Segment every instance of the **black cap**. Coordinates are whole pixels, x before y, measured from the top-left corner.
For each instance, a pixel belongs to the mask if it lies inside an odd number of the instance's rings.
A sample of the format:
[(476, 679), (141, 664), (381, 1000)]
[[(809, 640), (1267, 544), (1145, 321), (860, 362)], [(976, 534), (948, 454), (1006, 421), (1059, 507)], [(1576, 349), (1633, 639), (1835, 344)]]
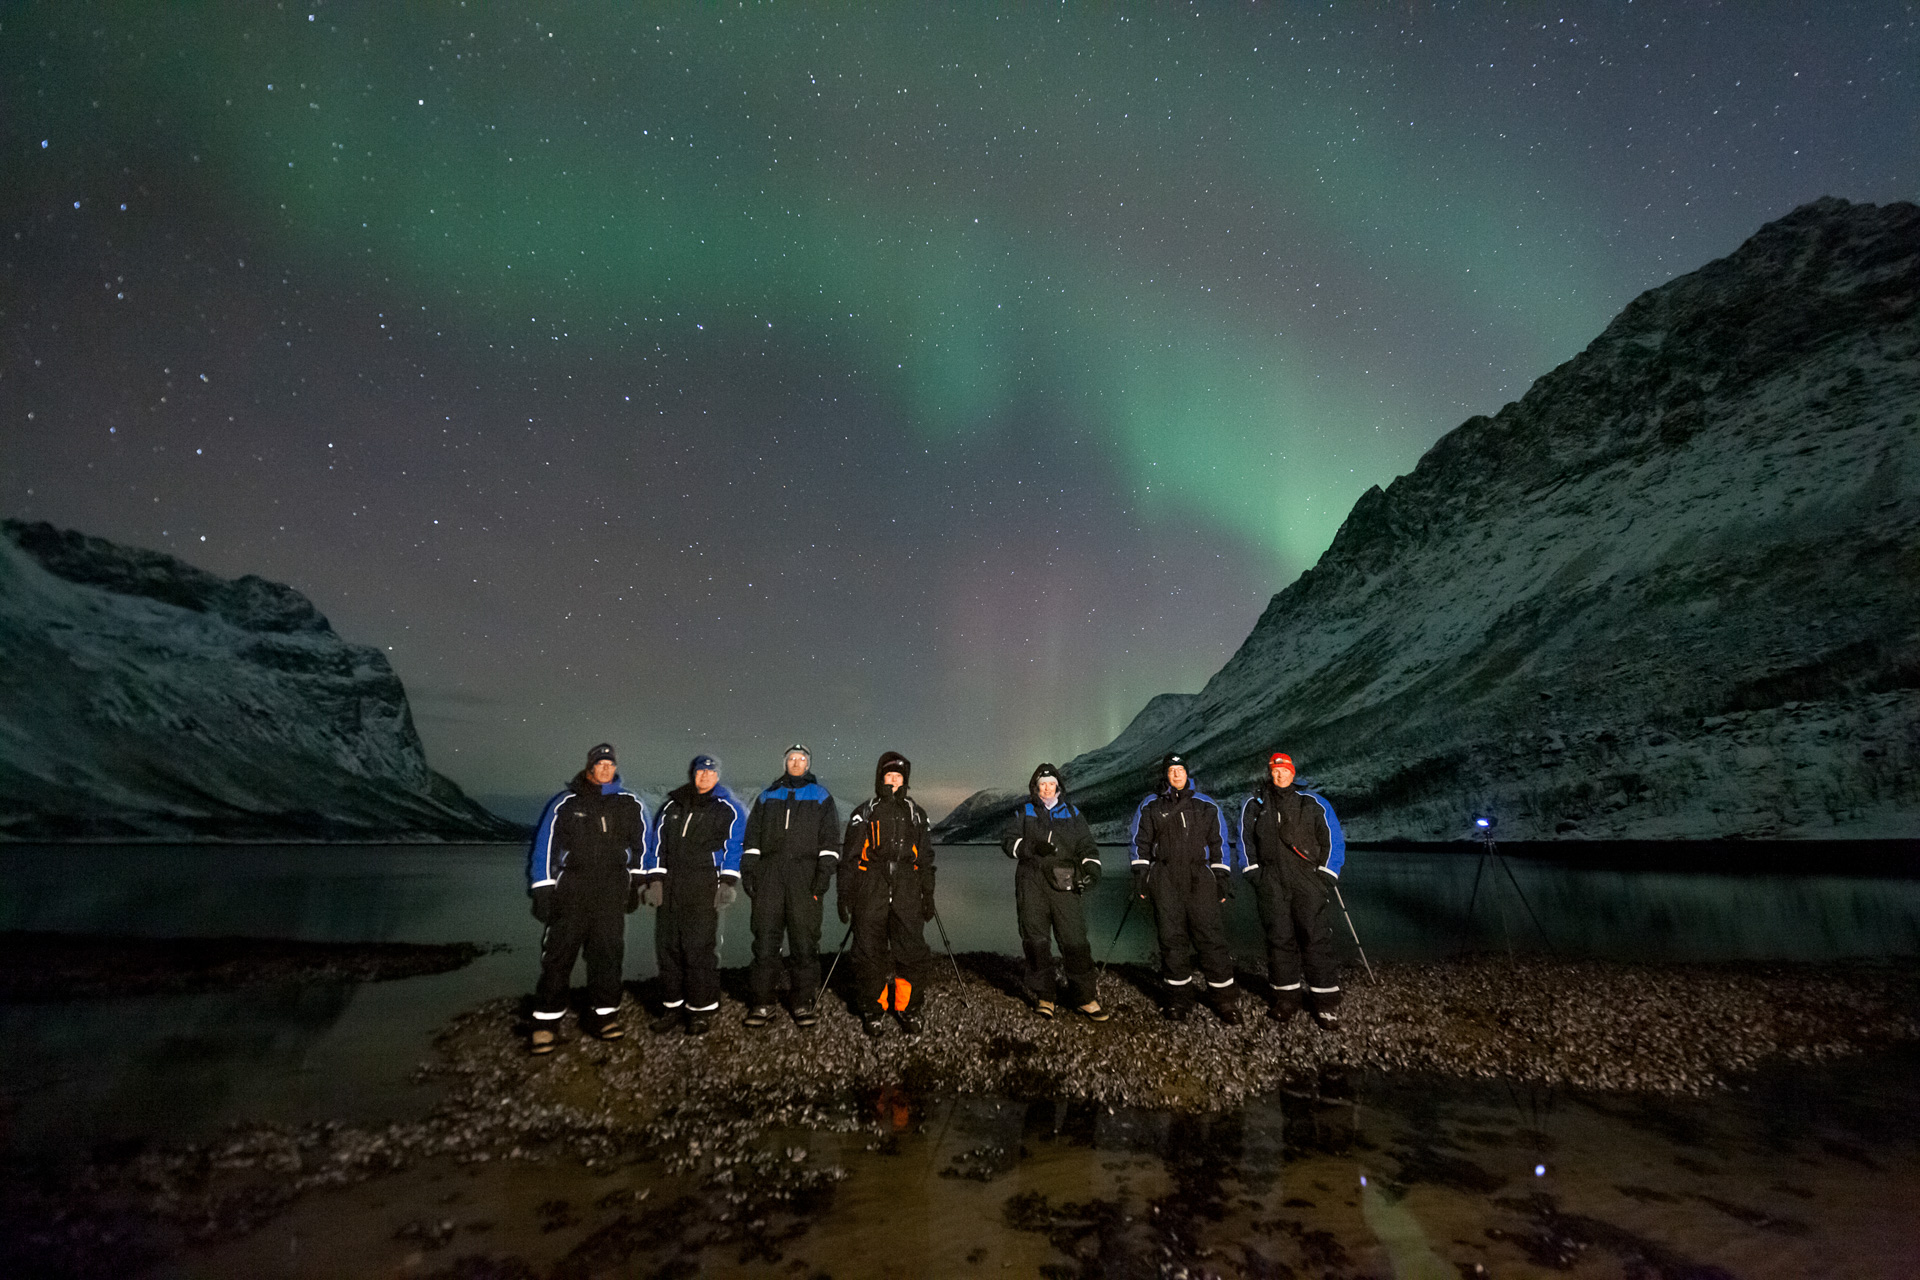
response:
[(1161, 762), (1162, 773), (1176, 765), (1186, 768), (1188, 764), (1186, 757), (1182, 754), (1175, 752), (1165, 754)]
[(587, 765), (589, 769), (602, 760), (617, 763), (615, 749), (610, 743), (602, 743), (590, 748), (587, 757)]
[(712, 770), (717, 774), (720, 770), (720, 761), (713, 755), (703, 753), (693, 757), (688, 767), (688, 776), (690, 781), (694, 774), (702, 770)]
[(783, 755), (783, 759), (797, 752), (811, 759), (811, 753), (808, 747), (802, 743), (795, 743), (787, 748)]

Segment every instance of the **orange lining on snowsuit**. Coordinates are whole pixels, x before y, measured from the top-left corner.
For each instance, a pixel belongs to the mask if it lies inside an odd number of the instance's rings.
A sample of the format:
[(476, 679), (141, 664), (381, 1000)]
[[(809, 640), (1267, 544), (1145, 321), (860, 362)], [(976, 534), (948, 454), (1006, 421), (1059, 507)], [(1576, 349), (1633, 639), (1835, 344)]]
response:
[(911, 999), (912, 987), (909, 981), (904, 978), (896, 976), (883, 988), (876, 1001), (882, 1008), (892, 1012), (905, 1012)]

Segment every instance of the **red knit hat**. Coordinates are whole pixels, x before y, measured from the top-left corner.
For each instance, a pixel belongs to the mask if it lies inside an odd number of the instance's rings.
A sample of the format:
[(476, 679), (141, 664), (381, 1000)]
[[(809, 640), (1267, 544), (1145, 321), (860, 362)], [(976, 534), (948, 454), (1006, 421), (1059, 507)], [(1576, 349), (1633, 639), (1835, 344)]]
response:
[(1284, 764), (1290, 770), (1295, 768), (1293, 758), (1286, 752), (1275, 752), (1270, 755), (1268, 767), (1270, 771), (1275, 765)]

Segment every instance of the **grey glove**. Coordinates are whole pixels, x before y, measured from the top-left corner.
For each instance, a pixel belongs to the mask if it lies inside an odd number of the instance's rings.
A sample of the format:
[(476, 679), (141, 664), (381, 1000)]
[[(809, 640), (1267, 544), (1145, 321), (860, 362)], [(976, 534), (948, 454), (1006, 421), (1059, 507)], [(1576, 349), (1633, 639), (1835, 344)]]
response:
[(723, 910), (731, 906), (739, 896), (737, 887), (731, 882), (723, 880), (717, 887), (714, 900), (716, 910)]
[(664, 883), (662, 879), (655, 878), (649, 880), (642, 892), (642, 901), (648, 906), (656, 909), (662, 906), (664, 901)]
[(551, 921), (553, 910), (554, 884), (536, 886), (530, 890), (532, 916), (538, 921), (545, 924)]

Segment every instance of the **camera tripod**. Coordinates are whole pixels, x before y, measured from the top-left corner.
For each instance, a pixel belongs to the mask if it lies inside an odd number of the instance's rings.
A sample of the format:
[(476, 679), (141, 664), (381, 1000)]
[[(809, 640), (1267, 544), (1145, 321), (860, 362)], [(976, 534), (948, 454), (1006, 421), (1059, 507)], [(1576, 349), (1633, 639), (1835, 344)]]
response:
[[(1493, 831), (1498, 819), (1491, 817), (1476, 817), (1474, 821), (1482, 843), (1482, 852), (1478, 861), (1469, 901), (1462, 925), (1463, 942), (1470, 929), (1482, 878), (1489, 865), (1504, 873), (1515, 894), (1550, 953), (1557, 954), (1550, 938), (1533, 909), (1506, 859), (1499, 853)], [(1499, 901), (1495, 889), (1490, 887), (1489, 894), (1499, 918), (1510, 964), (1514, 956), (1513, 943), (1504, 908)]]

